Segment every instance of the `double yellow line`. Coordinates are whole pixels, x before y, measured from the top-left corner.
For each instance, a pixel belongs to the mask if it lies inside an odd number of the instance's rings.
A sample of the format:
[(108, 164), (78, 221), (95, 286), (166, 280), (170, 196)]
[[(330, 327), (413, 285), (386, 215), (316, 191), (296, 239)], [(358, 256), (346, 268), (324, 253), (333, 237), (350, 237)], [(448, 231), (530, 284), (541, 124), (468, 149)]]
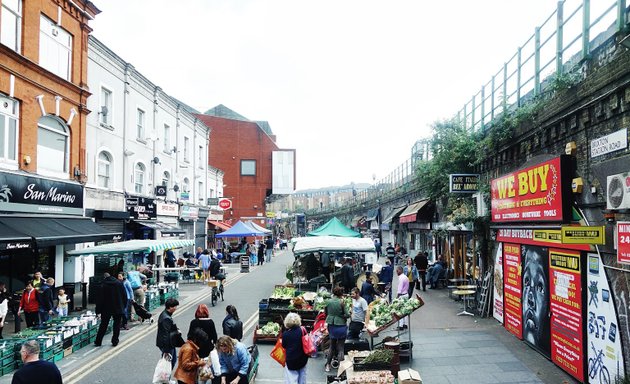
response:
[[(69, 384), (77, 383), (86, 376), (93, 372), (102, 365), (119, 355), (127, 348), (153, 331), (154, 327), (146, 327), (136, 334), (124, 339), (113, 351), (102, 354), (91, 361), (89, 366), (86, 370), (74, 371), (64, 377), (64, 383)], [(210, 289), (192, 298), (185, 304), (178, 307), (178, 311), (172, 317), (178, 317), (186, 310), (196, 305), (201, 301), (211, 296), (212, 290)], [(244, 276), (244, 274), (240, 274), (223, 284), (227, 287)], [(246, 323), (249, 327), (253, 326), (249, 322), (253, 321), (253, 316), (258, 316), (258, 310), (256, 313), (249, 318)], [(148, 375), (153, 375), (149, 371)]]

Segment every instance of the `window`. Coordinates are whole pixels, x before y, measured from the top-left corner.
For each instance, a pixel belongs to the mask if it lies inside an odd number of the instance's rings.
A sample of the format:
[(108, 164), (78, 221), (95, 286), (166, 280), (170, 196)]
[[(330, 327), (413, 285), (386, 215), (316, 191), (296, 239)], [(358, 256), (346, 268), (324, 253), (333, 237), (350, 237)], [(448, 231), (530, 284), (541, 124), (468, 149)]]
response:
[(100, 109), (98, 112), (99, 118), (99, 122), (102, 126), (109, 127), (111, 123), (112, 101), (112, 93), (108, 88), (101, 87), (100, 102)]
[(71, 70), (72, 66), (72, 36), (51, 20), (41, 14), (40, 19), (39, 62), (40, 66), (63, 78), (64, 79), (70, 81)]
[(172, 147), (171, 149), (170, 138), (170, 126), (166, 124), (164, 124), (164, 149), (163, 147), (164, 152), (169, 152), (170, 154)]
[(141, 163), (137, 163), (135, 167), (134, 174), (134, 188), (135, 192), (140, 194), (144, 193), (145, 168), (145, 166)]
[(198, 190), (197, 192), (198, 200), (201, 201), (203, 200), (204, 194), (203, 182), (198, 182)]
[(0, 96), (0, 161), (17, 162), (18, 134), (18, 121), (19, 103), (14, 100)]
[(255, 176), (256, 174), (256, 160), (241, 160), (241, 176)]
[(190, 141), (188, 137), (184, 137), (184, 154), (183, 152), (185, 162), (190, 162), (189, 153), (189, 147)]
[(169, 172), (165, 171), (163, 174), (162, 179), (162, 186), (164, 186), (168, 188), (170, 184), (170, 176)]
[(189, 192), (190, 190), (189, 180), (188, 178), (184, 178), (182, 188), (183, 192)]
[(199, 168), (203, 168), (204, 166), (204, 153), (203, 146), (199, 145), (198, 148), (198, 166)]
[(99, 187), (106, 188), (110, 188), (111, 172), (111, 166), (112, 160), (111, 155), (106, 152), (100, 152), (98, 157), (97, 164), (97, 184)]
[(144, 128), (145, 130), (145, 112), (141, 109), (137, 108), (137, 129), (136, 136), (138, 140), (144, 141), (145, 137)]
[(38, 172), (48, 173), (46, 171), (57, 173), (67, 173), (69, 169), (68, 166), (69, 161), (68, 157), (69, 149), (69, 132), (64, 123), (54, 117), (48, 116), (44, 116), (39, 119), (38, 124), (38, 143), (37, 148), (38, 168)]
[(1, 0), (0, 25), (0, 43), (19, 53), (21, 48), (22, 13), (22, 0)]

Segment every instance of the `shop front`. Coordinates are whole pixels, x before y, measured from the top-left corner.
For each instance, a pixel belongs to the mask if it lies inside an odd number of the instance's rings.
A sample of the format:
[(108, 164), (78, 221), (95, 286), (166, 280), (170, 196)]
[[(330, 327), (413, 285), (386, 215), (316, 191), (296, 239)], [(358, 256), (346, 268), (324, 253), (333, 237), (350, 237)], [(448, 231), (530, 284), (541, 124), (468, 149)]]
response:
[[(572, 158), (563, 155), (507, 174), (491, 181), (493, 231), (496, 236), (494, 279), (494, 317), (502, 323), (506, 330), (541, 353), (580, 382), (605, 382), (598, 373), (606, 368), (612, 378), (623, 371), (624, 364), (620, 338), (616, 331), (619, 324), (612, 302), (610, 288), (603, 272), (603, 264), (593, 245), (605, 243), (605, 226), (585, 226), (578, 212), (573, 207), (572, 181), (573, 175)], [(597, 367), (594, 360), (588, 361), (591, 351), (607, 351), (598, 357)]]
[(21, 290), (37, 269), (45, 276), (55, 278), (58, 286), (64, 282), (64, 252), (75, 248), (77, 244), (102, 241), (112, 241), (122, 233), (113, 232), (96, 224), (90, 219), (83, 217), (83, 186), (77, 183), (43, 178), (25, 174), (0, 172), (0, 196), (0, 248), (0, 280), (6, 283), (10, 291)]
[[(137, 239), (144, 240), (148, 239), (157, 240), (167, 238), (178, 238), (187, 233), (183, 230), (169, 223), (171, 215), (172, 209), (171, 205), (177, 208), (176, 204), (165, 204), (161, 202), (156, 202), (154, 199), (141, 197), (128, 197), (126, 200), (126, 209), (130, 218), (129, 222), (126, 226), (125, 240)], [(176, 224), (177, 213), (175, 217), (172, 221)], [(158, 211), (161, 213), (159, 221), (158, 219)]]
[(401, 206), (393, 207), (383, 219), (380, 226), (382, 239), (384, 248), (389, 243), (395, 244), (398, 240), (396, 237), (396, 226), (395, 222), (397, 222), (399, 215), (406, 209), (407, 205), (403, 205)]
[(403, 243), (407, 248), (409, 255), (413, 257), (419, 252), (429, 252), (430, 260), (432, 255), (432, 244), (431, 225), (434, 215), (434, 206), (429, 199), (423, 199), (410, 204), (401, 212), (398, 220), (403, 232)]

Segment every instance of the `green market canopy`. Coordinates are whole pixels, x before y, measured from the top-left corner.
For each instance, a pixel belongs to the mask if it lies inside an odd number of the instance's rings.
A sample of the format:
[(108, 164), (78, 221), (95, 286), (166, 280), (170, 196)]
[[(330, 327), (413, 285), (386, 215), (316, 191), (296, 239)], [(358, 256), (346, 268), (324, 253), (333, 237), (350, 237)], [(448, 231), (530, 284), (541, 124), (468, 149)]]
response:
[(67, 251), (68, 255), (73, 256), (87, 255), (120, 254), (143, 252), (159, 251), (165, 249), (180, 248), (194, 245), (194, 240), (180, 239), (165, 239), (163, 240), (131, 240), (122, 242), (112, 243), (77, 250)]
[(361, 237), (361, 234), (345, 226), (340, 220), (334, 217), (323, 225), (315, 230), (308, 233), (307, 232), (307, 236), (324, 236), (347, 237)]

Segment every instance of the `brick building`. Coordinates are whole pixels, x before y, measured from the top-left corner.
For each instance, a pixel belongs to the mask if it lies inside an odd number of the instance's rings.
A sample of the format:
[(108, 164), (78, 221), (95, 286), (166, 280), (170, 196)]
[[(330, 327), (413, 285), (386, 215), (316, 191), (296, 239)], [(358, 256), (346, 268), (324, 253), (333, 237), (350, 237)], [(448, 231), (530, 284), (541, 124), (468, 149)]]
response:
[[(276, 139), (267, 122), (252, 121), (223, 106), (219, 105), (197, 116), (212, 130), (209, 151), (209, 164), (224, 171), (224, 180), (223, 196), (232, 199), (232, 209), (224, 212), (224, 220), (255, 219), (258, 225), (265, 225), (266, 205), (273, 195), (291, 193), (295, 188), (295, 150), (278, 148)], [(283, 160), (274, 161), (274, 158)]]

